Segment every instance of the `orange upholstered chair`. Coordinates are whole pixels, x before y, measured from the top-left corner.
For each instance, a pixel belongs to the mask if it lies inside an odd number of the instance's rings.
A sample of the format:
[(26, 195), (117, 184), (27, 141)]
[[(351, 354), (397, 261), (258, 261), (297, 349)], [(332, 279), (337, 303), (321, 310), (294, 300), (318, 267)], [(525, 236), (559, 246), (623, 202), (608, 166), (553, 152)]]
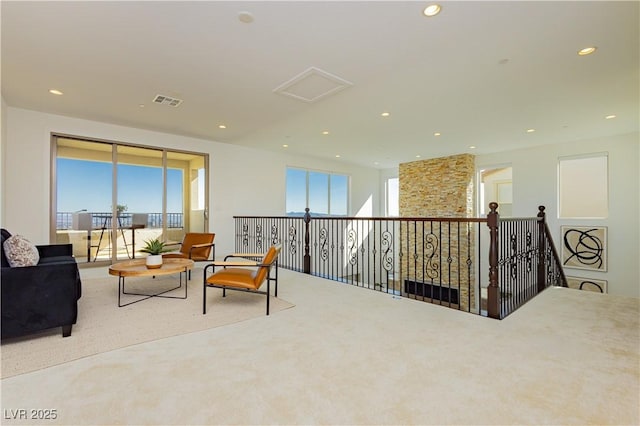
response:
[[(207, 300), (206, 296), (208, 287), (222, 288), (224, 297), (226, 297), (226, 289), (252, 292), (266, 295), (266, 315), (269, 315), (270, 282), (275, 281), (275, 295), (277, 298), (277, 270), (276, 277), (271, 277), (271, 269), (276, 263), (281, 249), (281, 245), (273, 245), (259, 262), (245, 259), (237, 260), (227, 260), (229, 256), (223, 261), (215, 261), (205, 267), (203, 279), (203, 314), (206, 314)], [(267, 286), (266, 291), (259, 290), (266, 280)], [(207, 277), (207, 271), (210, 267), (213, 273)], [(215, 272), (216, 266), (224, 267)]]
[[(212, 253), (213, 253), (212, 259), (215, 259), (215, 245), (214, 241), (215, 235), (214, 233), (186, 233), (178, 251), (165, 253), (163, 254), (163, 258), (179, 258), (190, 259), (194, 261), (205, 261), (209, 260)], [(189, 279), (190, 277), (190, 271), (189, 272)]]

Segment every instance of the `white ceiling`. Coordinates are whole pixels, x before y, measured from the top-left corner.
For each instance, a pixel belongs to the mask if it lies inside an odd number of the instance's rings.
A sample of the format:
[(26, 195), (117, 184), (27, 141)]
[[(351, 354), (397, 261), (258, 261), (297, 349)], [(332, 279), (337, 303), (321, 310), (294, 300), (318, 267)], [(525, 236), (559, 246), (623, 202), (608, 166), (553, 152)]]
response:
[[(402, 162), (467, 152), (478, 154), (639, 131), (639, 2), (596, 2), (442, 2), (442, 13), (431, 19), (420, 14), (427, 2), (381, 1), (132, 2), (17, 2), (1, 1), (2, 97), (11, 106), (272, 150), (295, 152), (319, 156), (374, 167), (393, 167)], [(312, 103), (273, 91), (312, 67), (350, 83)], [(177, 108), (152, 103), (158, 93), (184, 100)], [(331, 89), (331, 83), (320, 79), (299, 90)], [(599, 47), (594, 55), (580, 57), (575, 52), (590, 45)], [(249, 12), (254, 21), (246, 24), (239, 19), (241, 12)], [(62, 97), (47, 93), (51, 87), (65, 92)], [(616, 119), (604, 120), (608, 114), (618, 115)]]

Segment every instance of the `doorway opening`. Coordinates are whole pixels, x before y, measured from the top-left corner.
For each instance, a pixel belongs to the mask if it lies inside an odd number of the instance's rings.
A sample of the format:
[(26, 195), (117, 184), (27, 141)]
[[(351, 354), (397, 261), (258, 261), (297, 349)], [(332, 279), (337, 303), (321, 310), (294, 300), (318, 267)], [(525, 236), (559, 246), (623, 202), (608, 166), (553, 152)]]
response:
[(504, 166), (499, 166), (483, 168), (478, 173), (478, 179), (479, 215), (486, 216), (489, 212), (489, 203), (496, 201), (499, 205), (498, 211), (501, 217), (511, 217), (513, 213), (512, 168), (509, 164)]

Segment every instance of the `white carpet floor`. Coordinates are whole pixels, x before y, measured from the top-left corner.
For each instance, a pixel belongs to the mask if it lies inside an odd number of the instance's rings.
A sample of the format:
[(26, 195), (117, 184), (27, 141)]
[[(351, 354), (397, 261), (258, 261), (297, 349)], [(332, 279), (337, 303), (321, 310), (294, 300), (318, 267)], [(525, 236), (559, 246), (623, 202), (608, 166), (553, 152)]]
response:
[[(640, 300), (565, 289), (549, 289), (503, 321), (494, 320), (287, 271), (281, 269), (279, 295), (296, 306), (274, 314), (208, 330), (140, 344), (2, 380), (2, 424), (181, 424), (503, 424), (590, 424), (640, 424)], [(35, 420), (32, 409), (55, 410), (56, 420)], [(11, 419), (23, 408), (28, 420)]]
[[(202, 316), (202, 268), (193, 269), (192, 280), (188, 282), (188, 294), (185, 293), (184, 279), (181, 287), (165, 294), (165, 296), (180, 297), (189, 296), (185, 299), (151, 298), (118, 308), (118, 278), (107, 274), (106, 268), (99, 268), (105, 274), (100, 277), (90, 278), (86, 275), (97, 275), (99, 269), (84, 273), (82, 295), (78, 305), (78, 318), (69, 338), (61, 338), (61, 328), (50, 329), (37, 334), (4, 340), (0, 346), (1, 358), (1, 378), (6, 378), (104, 352), (159, 339), (221, 326), (265, 315), (266, 300), (264, 296), (231, 290), (224, 299), (220, 289), (208, 289), (207, 315)], [(169, 276), (147, 277), (131, 277), (126, 279), (126, 290), (130, 293), (153, 294), (176, 287), (179, 283), (176, 273)], [(270, 297), (270, 311), (274, 313), (292, 306), (282, 298)], [(144, 299), (140, 296), (122, 295), (122, 304)]]

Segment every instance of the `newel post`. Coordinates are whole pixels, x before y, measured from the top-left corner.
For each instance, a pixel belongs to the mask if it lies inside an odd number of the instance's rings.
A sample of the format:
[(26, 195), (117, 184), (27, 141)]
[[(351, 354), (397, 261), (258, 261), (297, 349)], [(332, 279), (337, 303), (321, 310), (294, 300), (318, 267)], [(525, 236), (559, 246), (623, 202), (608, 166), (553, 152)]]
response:
[(546, 221), (545, 206), (538, 206), (539, 211), (537, 215), (538, 219), (538, 232), (539, 236), (538, 247), (538, 259), (537, 276), (538, 292), (544, 291), (546, 284), (545, 264), (546, 242)]
[(305, 233), (304, 242), (305, 240), (304, 249), (303, 272), (307, 274), (311, 274), (311, 263), (309, 251), (310, 247), (309, 245), (310, 239), (310, 226), (311, 216), (309, 212), (309, 208), (305, 208), (304, 222), (305, 224)]
[(488, 316), (496, 319), (500, 319), (500, 291), (498, 283), (498, 231), (499, 215), (497, 211), (498, 205), (495, 201), (489, 204), (490, 211), (487, 217), (487, 225), (490, 230), (489, 268), (489, 285), (487, 289), (487, 308)]

